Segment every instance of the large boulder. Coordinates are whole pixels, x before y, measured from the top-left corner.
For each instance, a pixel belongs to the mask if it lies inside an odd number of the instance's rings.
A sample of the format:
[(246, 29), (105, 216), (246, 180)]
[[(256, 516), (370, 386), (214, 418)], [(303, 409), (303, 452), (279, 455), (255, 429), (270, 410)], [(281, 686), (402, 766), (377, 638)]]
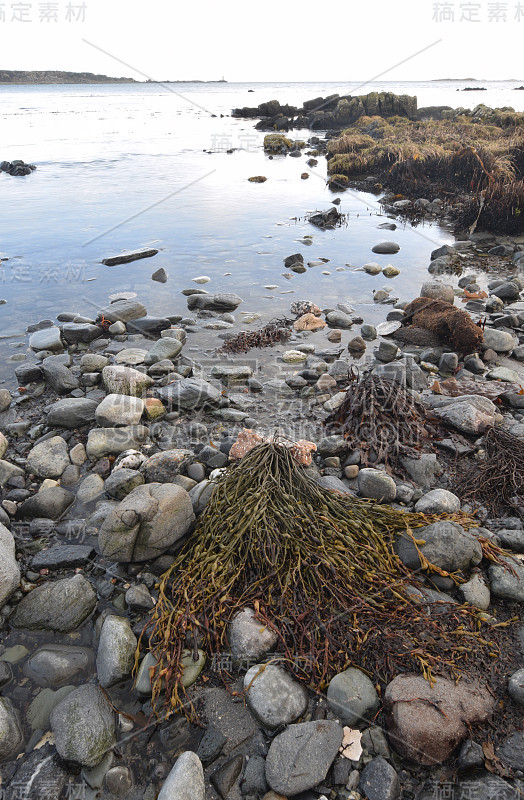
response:
[(12, 627), (33, 630), (55, 631), (65, 633), (72, 631), (79, 627), (92, 612), (97, 604), (97, 596), (88, 580), (80, 573), (70, 578), (66, 578), (55, 582), (46, 583), (34, 589), (22, 599), (16, 608), (10, 620)]
[(387, 687), (384, 697), (385, 708), (387, 713), (387, 730), (391, 746), (403, 757), (422, 765), (438, 765), (448, 758), (459, 743), (467, 737), (472, 724), (486, 721), (494, 709), (494, 698), (482, 687), (462, 681), (458, 683), (439, 677), (433, 687), (420, 674), (402, 674), (395, 677)]
[(184, 489), (174, 484), (151, 483), (136, 488), (113, 510), (108, 514), (100, 530), (99, 541), (102, 554), (109, 560), (128, 563), (155, 558), (166, 550), (175, 542), (187, 533), (194, 519), (193, 508), (190, 497)]
[(273, 739), (266, 760), (266, 780), (273, 791), (284, 796), (292, 796), (312, 788), (323, 781), (340, 748), (343, 736), (343, 728), (335, 721), (316, 721), (290, 725), (285, 731)]
[(20, 580), (20, 569), (15, 556), (15, 542), (11, 533), (4, 525), (0, 523), (0, 609), (18, 587)]
[(56, 749), (63, 760), (80, 764), (86, 767), (95, 767), (115, 743), (115, 727), (113, 711), (99, 688), (90, 683), (79, 687), (58, 703), (51, 715), (51, 728), (54, 735)]

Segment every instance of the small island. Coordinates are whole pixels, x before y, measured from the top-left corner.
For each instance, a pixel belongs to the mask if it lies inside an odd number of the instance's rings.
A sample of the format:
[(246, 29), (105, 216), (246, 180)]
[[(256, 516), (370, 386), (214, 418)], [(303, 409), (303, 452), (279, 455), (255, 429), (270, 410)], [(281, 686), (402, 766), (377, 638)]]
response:
[(86, 72), (50, 71), (22, 71), (0, 70), (0, 84), (84, 84), (107, 83), (135, 83), (135, 79), (124, 77), (114, 77)]

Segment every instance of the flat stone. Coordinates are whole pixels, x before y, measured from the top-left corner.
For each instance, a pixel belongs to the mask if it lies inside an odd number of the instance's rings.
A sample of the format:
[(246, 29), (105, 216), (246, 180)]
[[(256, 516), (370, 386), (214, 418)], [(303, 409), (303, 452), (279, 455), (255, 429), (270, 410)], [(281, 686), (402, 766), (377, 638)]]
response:
[(111, 365), (103, 368), (102, 373), (102, 379), (108, 394), (116, 394), (143, 397), (147, 391), (154, 383), (151, 377), (130, 367), (119, 365)]
[(465, 433), (472, 434), (478, 434), (495, 424), (498, 411), (496, 406), (488, 398), (478, 395), (466, 395), (455, 398), (448, 404), (435, 408), (434, 413), (450, 425)]
[(36, 331), (30, 336), (29, 343), (29, 347), (36, 351), (41, 351), (60, 352), (65, 348), (61, 338), (60, 329), (54, 326), (45, 329)]
[(31, 568), (34, 570), (64, 568), (70, 568), (82, 566), (89, 562), (94, 553), (94, 548), (90, 545), (57, 544), (41, 551), (34, 556), (31, 561)]
[(13, 627), (34, 630), (55, 631), (65, 633), (75, 630), (84, 622), (94, 609), (98, 598), (91, 585), (83, 575), (77, 574), (72, 577), (53, 582), (48, 582), (34, 589), (22, 599), (16, 608), (10, 620)]
[(65, 398), (54, 403), (48, 408), (47, 415), (47, 423), (49, 427), (61, 427), (70, 429), (74, 429), (94, 422), (97, 402), (83, 397), (81, 398)]
[(104, 456), (117, 455), (127, 450), (135, 450), (139, 449), (146, 439), (149, 433), (146, 427), (139, 425), (134, 426), (97, 428), (93, 429), (89, 432), (86, 450), (89, 460), (95, 460)]
[(78, 763), (88, 767), (96, 766), (115, 742), (115, 731), (114, 714), (99, 688), (91, 684), (86, 684), (75, 689), (55, 707), (51, 715), (51, 727), (54, 734), (57, 752), (64, 760)]
[(400, 250), (400, 246), (398, 243), (390, 241), (385, 241), (375, 245), (371, 251), (377, 254), (396, 254)]
[(145, 478), (139, 471), (123, 468), (115, 471), (104, 481), (104, 491), (112, 497), (121, 500), (137, 487), (145, 483)]
[(96, 325), (88, 323), (67, 323), (62, 326), (62, 335), (66, 342), (70, 344), (75, 344), (80, 342), (89, 344), (96, 339), (101, 337), (103, 333), (102, 328)]
[(305, 689), (289, 675), (286, 671), (275, 665), (267, 664), (259, 664), (249, 668), (244, 677), (244, 687), (247, 704), (251, 712), (262, 726), (270, 730), (274, 730), (280, 726), (295, 722), (304, 714), (307, 708), (308, 698)]
[(338, 723), (330, 721), (317, 721), (291, 725), (272, 741), (266, 761), (266, 778), (271, 789), (284, 796), (292, 796), (312, 788), (323, 781), (338, 752), (343, 736), (342, 728)]
[(92, 654), (88, 648), (74, 646), (49, 644), (42, 647), (32, 654), (24, 666), (24, 673), (38, 685), (45, 688), (55, 687), (69, 683), (73, 678), (87, 669), (90, 663)]
[(188, 310), (203, 309), (218, 311), (233, 311), (242, 303), (242, 299), (238, 295), (231, 293), (217, 293), (219, 294), (209, 295), (197, 294), (189, 296), (187, 300)]
[(174, 360), (179, 356), (184, 345), (177, 338), (168, 337), (157, 340), (148, 350), (145, 357), (145, 365), (152, 365), (165, 359)]
[(126, 323), (131, 320), (146, 316), (147, 311), (144, 305), (138, 301), (133, 299), (121, 299), (103, 308), (98, 312), (98, 316), (113, 323), (119, 321)]

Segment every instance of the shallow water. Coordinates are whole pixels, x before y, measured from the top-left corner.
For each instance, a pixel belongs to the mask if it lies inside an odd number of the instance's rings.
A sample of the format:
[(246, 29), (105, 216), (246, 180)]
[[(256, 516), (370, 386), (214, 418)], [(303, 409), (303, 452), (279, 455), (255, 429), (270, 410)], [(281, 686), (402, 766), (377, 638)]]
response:
[[(454, 82), (418, 84), (378, 84), (359, 87), (349, 84), (156, 84), (77, 86), (0, 86), (3, 141), (1, 159), (20, 159), (37, 164), (38, 170), (24, 179), (1, 174), (3, 201), (1, 250), (0, 295), (8, 304), (1, 306), (0, 378), (11, 383), (14, 364), (7, 359), (25, 352), (27, 341), (22, 335), (27, 325), (66, 310), (94, 316), (113, 291), (135, 291), (153, 314), (176, 314), (188, 311), (180, 289), (192, 286), (191, 279), (204, 273), (211, 278), (206, 291), (237, 291), (245, 300), (236, 313), (256, 311), (266, 320), (286, 312), (292, 299), (311, 298), (323, 307), (347, 300), (370, 323), (385, 317), (385, 308), (373, 305), (372, 290), (388, 284), (401, 299), (409, 299), (425, 277), (430, 251), (453, 238), (437, 225), (401, 226), (393, 233), (378, 230), (380, 208), (375, 196), (356, 192), (343, 193), (341, 210), (349, 215), (347, 226), (322, 233), (303, 218), (309, 210), (327, 208), (334, 196), (325, 186), (325, 158), (311, 170), (302, 159), (277, 157), (270, 161), (261, 148), (263, 134), (255, 131), (253, 121), (227, 118), (233, 107), (257, 104), (274, 97), (300, 105), (306, 99), (336, 91), (360, 93), (377, 88), (419, 95), (419, 105), (442, 103), (474, 105), (478, 102), (524, 108), (524, 92), (512, 92), (512, 84), (491, 84), (488, 92), (458, 93)], [(103, 257), (148, 245), (161, 250), (156, 257), (112, 268), (99, 264)], [(329, 263), (287, 280), (282, 277), (284, 257), (301, 251), (306, 261), (328, 257)], [(396, 264), (403, 272), (391, 282), (351, 270), (370, 260)], [(396, 256), (373, 256), (371, 249), (376, 242), (393, 237), (402, 247)], [(219, 343), (216, 332), (198, 334), (198, 347), (211, 347)], [(170, 275), (166, 285), (151, 282), (151, 273), (162, 266)], [(249, 184), (247, 177), (260, 174), (268, 176), (265, 184)], [(306, 233), (314, 236), (311, 247), (296, 242)], [(310, 172), (309, 180), (300, 180), (303, 171)]]

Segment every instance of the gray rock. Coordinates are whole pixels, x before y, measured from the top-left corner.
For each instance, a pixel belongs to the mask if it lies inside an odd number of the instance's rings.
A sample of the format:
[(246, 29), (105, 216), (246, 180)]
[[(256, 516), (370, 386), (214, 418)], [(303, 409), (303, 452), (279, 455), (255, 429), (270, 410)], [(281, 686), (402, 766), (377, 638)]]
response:
[(214, 787), (222, 798), (230, 797), (230, 793), (236, 788), (238, 792), (238, 780), (243, 769), (244, 763), (244, 756), (239, 754), (223, 764), (211, 774), (211, 782)]
[(497, 530), (497, 536), (502, 547), (507, 548), (518, 553), (524, 553), (524, 531), (520, 530), (506, 529)]
[(120, 562), (128, 562), (141, 561), (156, 557), (166, 550), (187, 532), (194, 518), (193, 509), (190, 497), (182, 488), (173, 484), (150, 483), (134, 489), (115, 509), (108, 514), (100, 530), (99, 541), (102, 554), (108, 559)]
[(364, 768), (361, 775), (359, 787), (361, 794), (363, 794), (370, 800), (395, 800), (400, 796), (401, 788), (399, 778), (393, 766), (381, 756), (377, 756), (368, 764)]
[(104, 482), (102, 477), (97, 474), (90, 474), (85, 477), (79, 487), (76, 495), (76, 499), (78, 503), (88, 504), (99, 498), (104, 492)]
[(97, 672), (100, 685), (106, 688), (126, 679), (130, 676), (133, 669), (137, 640), (131, 629), (130, 623), (126, 618), (113, 615), (108, 615), (104, 621), (100, 636), (96, 661)]
[(186, 471), (188, 467), (194, 459), (194, 454), (191, 450), (181, 449), (173, 449), (157, 453), (147, 459), (142, 468), (148, 483), (172, 483), (175, 477), (181, 473)]
[(415, 505), (415, 511), (418, 513), (429, 514), (452, 513), (460, 511), (461, 502), (457, 496), (445, 489), (436, 489), (429, 492), (419, 499)]
[(453, 288), (450, 284), (445, 284), (439, 281), (429, 281), (424, 283), (423, 283), (420, 295), (421, 297), (425, 297), (436, 300), (442, 300), (453, 305), (455, 296)]
[(65, 398), (54, 403), (50, 406), (47, 412), (47, 424), (51, 427), (62, 427), (70, 429), (81, 427), (94, 422), (97, 405), (96, 401), (81, 397), (83, 398)]
[(458, 783), (455, 794), (454, 800), (471, 800), (471, 798), (478, 800), (504, 800), (519, 800), (521, 793), (517, 787), (512, 785), (495, 775), (486, 773), (472, 777), (464, 778)]
[(43, 478), (59, 478), (70, 463), (67, 445), (64, 439), (60, 436), (55, 436), (36, 445), (30, 451), (27, 457), (26, 471), (30, 473)]
[(145, 365), (151, 365), (166, 359), (173, 360), (177, 358), (182, 350), (183, 345), (178, 339), (170, 337), (157, 340), (149, 349), (145, 357)]
[(62, 341), (59, 328), (53, 326), (46, 329), (37, 331), (32, 334), (29, 340), (29, 347), (36, 351), (41, 351), (60, 352), (64, 349), (64, 345)]
[(238, 295), (231, 293), (220, 293), (212, 295), (195, 294), (187, 298), (188, 310), (203, 309), (217, 311), (233, 311), (242, 303), (242, 299)]
[(255, 611), (250, 608), (246, 608), (235, 615), (228, 628), (228, 639), (233, 657), (239, 660), (256, 660), (272, 650), (279, 638), (275, 632), (255, 619)]
[(24, 666), (24, 672), (39, 686), (46, 688), (60, 686), (71, 682), (74, 677), (87, 669), (91, 660), (91, 651), (87, 648), (74, 646), (49, 644), (43, 646), (33, 653)]
[(273, 792), (287, 796), (294, 795), (312, 788), (323, 781), (337, 754), (342, 741), (343, 731), (338, 723), (330, 721), (318, 721), (291, 725), (272, 741), (266, 761), (266, 779)]
[(74, 501), (76, 495), (60, 486), (53, 486), (48, 488), (39, 490), (36, 494), (24, 501), (19, 508), (19, 516), (23, 519), (46, 519), (57, 520), (61, 517)]
[(141, 485), (145, 482), (144, 476), (139, 471), (125, 468), (114, 470), (104, 483), (104, 491), (112, 497), (121, 500), (129, 494), (134, 489)]
[(377, 244), (372, 248), (372, 252), (379, 254), (394, 254), (396, 253), (401, 249), (397, 242), (386, 241)]
[(294, 722), (304, 714), (307, 708), (308, 698), (305, 689), (285, 671), (276, 665), (268, 664), (258, 664), (250, 668), (244, 676), (244, 687), (247, 704), (251, 712), (260, 724), (265, 728), (273, 730), (280, 726)]
[(518, 300), (520, 296), (520, 291), (518, 286), (513, 282), (509, 281), (504, 283), (493, 290), (492, 294), (501, 299), (507, 302), (512, 302)]
[(349, 329), (353, 324), (352, 318), (347, 314), (340, 311), (335, 310), (330, 312), (326, 316), (326, 320), (328, 325), (333, 328)]
[(51, 387), (55, 391), (60, 394), (68, 393), (78, 388), (79, 384), (77, 379), (72, 373), (67, 366), (45, 359), (41, 367), (45, 380)]
[(55, 707), (51, 715), (51, 727), (54, 734), (56, 748), (59, 754), (64, 760), (78, 763), (88, 767), (96, 766), (115, 742), (115, 733), (114, 714), (99, 688), (89, 683), (75, 689)]
[(158, 282), (162, 283), (166, 283), (167, 281), (168, 276), (164, 268), (160, 268), (154, 272), (151, 277), (152, 280)]
[(327, 697), (328, 703), (333, 712), (340, 720), (343, 725), (359, 725), (374, 715), (380, 705), (378, 696), (372, 681), (360, 670), (356, 668), (350, 668), (332, 677), (327, 690)]
[(458, 766), (460, 770), (465, 770), (477, 767), (483, 767), (485, 759), (481, 745), (470, 739), (464, 742), (460, 749), (458, 759)]
[(490, 603), (491, 595), (490, 590), (481, 574), (477, 573), (472, 576), (469, 581), (459, 586), (459, 591), (466, 602), (484, 611), (488, 609)]
[(395, 499), (396, 493), (396, 485), (393, 479), (383, 471), (371, 468), (364, 468), (359, 471), (358, 476), (358, 484), (359, 494), (363, 497), (377, 500), (384, 503), (391, 502)]
[(125, 601), (130, 608), (137, 608), (149, 610), (155, 606), (155, 601), (145, 584), (140, 584), (136, 585), (132, 585), (125, 593)]
[(4, 525), (0, 523), (0, 609), (18, 587), (20, 580), (20, 569), (16, 559), (15, 544), (14, 538), (10, 532)]
[(5, 761), (14, 756), (21, 747), (23, 743), (23, 732), (17, 712), (11, 703), (7, 698), (0, 697), (0, 762)]
[(153, 379), (149, 376), (131, 367), (120, 365), (111, 365), (103, 368), (102, 373), (102, 379), (105, 387), (108, 394), (116, 394), (143, 397), (148, 389), (153, 385)]
[(180, 409), (194, 409), (204, 407), (208, 405), (215, 405), (222, 399), (222, 395), (216, 388), (206, 381), (198, 378), (186, 378), (157, 390), (158, 396), (171, 407), (175, 410)]
[(524, 564), (520, 561), (509, 557), (501, 559), (505, 565), (491, 564), (489, 568), (489, 574), (491, 594), (499, 598), (517, 602), (524, 602)]
[(377, 338), (377, 332), (376, 327), (369, 324), (365, 324), (361, 326), (361, 337), (365, 340), (372, 341)]
[(105, 356), (99, 354), (87, 353), (80, 358), (80, 369), (82, 373), (92, 373), (101, 372), (103, 368), (109, 364), (109, 359)]
[(167, 778), (158, 796), (157, 800), (205, 800), (205, 787), (203, 770), (201, 761), (195, 753), (190, 751), (186, 751), (179, 756)]
[[(68, 780), (69, 774), (60, 758), (51, 746), (48, 744), (38, 749), (35, 748), (32, 752), (24, 754), (24, 758), (18, 762), (18, 767), (5, 793), (6, 800), (13, 800), (21, 796), (18, 792), (23, 792), (22, 797), (26, 800), (53, 800), (61, 797)], [(44, 726), (41, 730), (48, 730)]]
[(91, 585), (83, 575), (79, 573), (70, 578), (66, 578), (55, 582), (46, 583), (34, 589), (22, 599), (16, 608), (10, 620), (13, 627), (34, 630), (55, 631), (65, 633), (72, 631), (79, 627), (92, 612), (96, 605), (97, 597)]
[(25, 475), (25, 471), (23, 469), (4, 460), (0, 460), (0, 487), (4, 487), (9, 480), (14, 477), (22, 477)]
[(120, 426), (137, 425), (141, 418), (144, 408), (144, 401), (138, 397), (122, 394), (108, 394), (97, 407), (95, 415), (97, 424), (102, 427), (115, 428)]
[[(524, 733), (520, 731), (514, 733), (507, 737), (497, 751), (497, 755), (506, 766), (516, 770), (524, 771)], [(490, 798), (495, 795), (489, 795)], [(496, 796), (499, 797), (498, 793)]]
[(450, 245), (443, 245), (432, 252), (430, 258), (432, 261), (443, 256), (447, 256), (456, 254), (457, 252), (456, 248), (455, 248)]
[(267, 783), (265, 777), (265, 760), (262, 756), (256, 755), (251, 755), (245, 767), (240, 786), (243, 795), (263, 795), (267, 790)]
[(135, 299), (130, 300), (122, 299), (110, 304), (98, 312), (98, 316), (106, 319), (113, 323), (119, 321), (126, 323), (131, 320), (134, 320), (146, 316), (147, 311), (144, 305)]
[(524, 669), (520, 669), (511, 675), (508, 686), (508, 691), (513, 700), (520, 705), (524, 705)]
[(494, 425), (496, 421), (497, 408), (488, 398), (478, 395), (465, 395), (461, 397), (453, 398), (451, 402), (433, 409), (435, 413), (448, 424), (463, 432), (470, 434), (478, 434), (483, 432), (486, 428)]
[(88, 323), (67, 323), (62, 326), (62, 335), (66, 342), (70, 344), (75, 344), (80, 342), (89, 344), (89, 343), (102, 336), (103, 332), (102, 328), (96, 325)]
[(197, 516), (203, 511), (210, 499), (215, 486), (214, 482), (206, 479), (198, 484), (190, 490), (189, 494), (193, 507), (194, 512)]
[(46, 568), (51, 569), (82, 566), (86, 564), (94, 554), (94, 548), (90, 545), (58, 544), (42, 550), (31, 559), (31, 567), (34, 571)]
[(518, 340), (510, 333), (494, 328), (490, 328), (486, 327), (484, 330), (483, 339), (483, 346), (485, 350), (491, 349), (498, 353), (506, 353), (512, 351), (518, 344)]
[(442, 467), (435, 454), (422, 453), (419, 459), (406, 457), (401, 459), (401, 463), (405, 470), (415, 483), (424, 488), (429, 488), (435, 483), (435, 479), (442, 474)]
[(104, 456), (117, 455), (127, 450), (135, 450), (139, 449), (148, 436), (148, 429), (140, 425), (122, 427), (112, 428), (97, 428), (93, 429), (89, 432), (86, 450), (89, 460), (96, 460)]
[[(416, 539), (426, 542), (418, 546), (425, 558), (431, 563), (446, 571), (466, 570), (472, 566), (477, 566), (482, 560), (482, 548), (476, 537), (465, 531), (461, 526), (456, 523), (445, 521), (438, 521), (422, 528), (416, 529)], [(396, 541), (395, 548), (401, 560), (409, 569), (416, 570), (421, 568), (420, 560), (415, 545), (409, 537), (401, 535)]]

